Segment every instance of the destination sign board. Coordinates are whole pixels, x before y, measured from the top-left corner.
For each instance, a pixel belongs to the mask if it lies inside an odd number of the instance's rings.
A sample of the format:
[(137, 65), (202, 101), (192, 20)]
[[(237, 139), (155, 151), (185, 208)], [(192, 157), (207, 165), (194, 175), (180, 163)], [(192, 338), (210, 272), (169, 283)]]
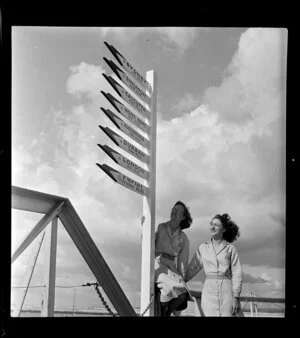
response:
[(147, 118), (148, 119), (150, 119), (150, 111), (142, 104), (137, 100), (127, 91), (115, 80), (110, 76), (105, 75), (107, 74), (101, 73), (116, 91), (119, 95), (121, 97), (130, 105), (143, 116)]
[(147, 80), (133, 67), (121, 53), (116, 50), (116, 48), (106, 42), (104, 42), (104, 43), (119, 63), (136, 81), (149, 91), (151, 91), (151, 86)]
[(99, 167), (109, 176), (116, 182), (126, 187), (127, 188), (132, 190), (144, 196), (149, 196), (149, 188), (145, 187), (144, 185), (137, 182), (131, 178), (125, 175), (109, 166), (105, 164), (101, 165), (98, 163), (96, 163), (98, 167)]
[(110, 128), (99, 125), (100, 129), (105, 132), (108, 137), (117, 145), (124, 150), (141, 161), (148, 164), (150, 163), (150, 157), (138, 148), (110, 129)]
[(144, 147), (149, 148), (150, 142), (133, 128), (128, 124), (126, 123), (115, 114), (108, 109), (105, 109), (101, 107), (101, 109), (115, 125), (116, 127), (125, 133), (125, 134)]
[(103, 57), (103, 58), (110, 67), (122, 82), (130, 89), (141, 99), (149, 105), (151, 104), (151, 99), (146, 93), (146, 92), (141, 89), (135, 83), (135, 82), (130, 79), (126, 74), (126, 73), (121, 70), (114, 62)]
[(147, 180), (149, 179), (149, 172), (138, 165), (132, 161), (110, 147), (106, 145), (104, 145), (98, 144), (99, 147), (118, 164), (140, 177)]
[(101, 92), (105, 97), (114, 107), (114, 108), (128, 120), (140, 129), (148, 134), (149, 134), (150, 129), (149, 125), (132, 112), (113, 96), (109, 93), (106, 93), (102, 91)]

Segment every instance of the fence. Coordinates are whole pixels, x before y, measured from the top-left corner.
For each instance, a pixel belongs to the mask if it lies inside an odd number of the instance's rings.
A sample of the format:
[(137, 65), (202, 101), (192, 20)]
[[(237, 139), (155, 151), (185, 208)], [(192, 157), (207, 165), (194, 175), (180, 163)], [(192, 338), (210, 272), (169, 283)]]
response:
[[(285, 302), (285, 298), (279, 298), (257, 297), (254, 292), (250, 292), (250, 296), (246, 296), (240, 297), (241, 309), (245, 316), (256, 317), (263, 317), (284, 316), (285, 309), (284, 308)], [(201, 292), (192, 290), (191, 294), (195, 302), (193, 311), (187, 312), (183, 315), (205, 316), (204, 315), (201, 308)], [(271, 306), (267, 304), (272, 304)]]

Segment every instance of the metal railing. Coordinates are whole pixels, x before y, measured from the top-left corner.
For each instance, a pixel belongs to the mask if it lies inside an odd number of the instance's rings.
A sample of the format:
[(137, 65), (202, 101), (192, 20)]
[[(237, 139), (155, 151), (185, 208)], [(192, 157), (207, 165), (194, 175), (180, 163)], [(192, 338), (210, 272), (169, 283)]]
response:
[[(103, 289), (117, 312), (121, 316), (136, 316), (136, 314), (120, 285), (113, 274), (99, 250), (70, 201), (66, 198), (19, 187), (12, 186), (12, 208), (27, 211), (44, 214), (40, 221), (36, 224), (16, 250), (12, 256), (11, 263), (13, 263), (33, 241), (37, 244), (37, 249), (31, 258), (24, 275), (24, 281), (25, 287), (22, 292), (16, 303), (13, 314), (14, 317), (19, 317), (21, 311), (24, 303), (42, 243), (45, 247), (47, 253), (44, 255), (45, 263), (45, 280), (46, 288), (43, 298), (42, 312), (43, 317), (54, 316), (55, 300), (56, 251), (57, 243), (57, 226), (59, 218), (61, 224), (66, 230), (95, 277), (99, 284)], [(39, 241), (34, 240), (41, 234), (43, 235)]]
[[(241, 309), (243, 313), (248, 315), (248, 313), (250, 317), (269, 317), (280, 314), (282, 316), (284, 316), (285, 308), (283, 304), (285, 304), (285, 298), (279, 298), (257, 297), (254, 292), (250, 291), (248, 296), (244, 296), (240, 297), (241, 305)], [(191, 290), (191, 294), (195, 301), (195, 306), (194, 310), (193, 315), (198, 316), (204, 316), (201, 307), (201, 298), (202, 292), (193, 290)], [(266, 304), (272, 304), (272, 306), (266, 307)], [(261, 303), (259, 305), (256, 303)]]

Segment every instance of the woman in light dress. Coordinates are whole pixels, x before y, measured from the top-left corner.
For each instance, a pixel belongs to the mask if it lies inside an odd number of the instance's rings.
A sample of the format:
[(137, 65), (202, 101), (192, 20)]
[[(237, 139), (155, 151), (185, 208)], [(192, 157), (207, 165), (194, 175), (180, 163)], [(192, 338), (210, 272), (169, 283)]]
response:
[(231, 243), (235, 241), (240, 235), (239, 228), (230, 218), (228, 214), (214, 216), (210, 223), (211, 241), (200, 244), (187, 268), (185, 276), (185, 281), (187, 282), (197, 275), (199, 271), (203, 268), (206, 274), (206, 278), (203, 287), (201, 301), (201, 307), (205, 316), (234, 316), (240, 313), (240, 295), (242, 287), (242, 271), (237, 249)]

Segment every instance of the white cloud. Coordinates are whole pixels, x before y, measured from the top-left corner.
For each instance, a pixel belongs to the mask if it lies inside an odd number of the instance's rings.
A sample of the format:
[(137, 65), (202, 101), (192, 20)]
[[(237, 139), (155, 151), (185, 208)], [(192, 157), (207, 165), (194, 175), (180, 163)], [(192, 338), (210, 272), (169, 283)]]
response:
[(270, 276), (266, 273), (262, 273), (259, 277), (263, 279), (268, 282), (272, 281), (271, 280)]
[(69, 78), (68, 77), (67, 88), (69, 93), (77, 96), (81, 94), (85, 94), (88, 98), (93, 99), (97, 99), (100, 95), (99, 91), (101, 87), (102, 81), (102, 77), (101, 73), (106, 71), (99, 66), (94, 65), (90, 65), (82, 61), (79, 65), (74, 65), (70, 67), (71, 74)]
[(126, 27), (103, 27), (99, 29), (101, 30), (102, 37), (113, 37), (118, 40), (119, 43), (127, 43), (131, 42), (136, 39), (139, 35), (153, 33), (157, 35), (161, 38), (161, 42), (164, 43), (164, 48), (175, 48), (180, 55), (188, 48), (191, 46), (194, 41), (199, 30), (205, 31), (208, 30), (204, 28), (188, 27)]
[(195, 39), (196, 35), (200, 29), (201, 28), (187, 27), (160, 27), (155, 29), (162, 35), (163, 40), (167, 42), (168, 43), (174, 44), (181, 52), (185, 51), (188, 47), (190, 47)]
[(263, 265), (259, 266), (260, 267), (247, 264), (243, 264), (243, 272), (247, 273), (251, 275), (255, 278), (260, 278), (264, 279), (267, 283), (277, 283), (278, 280), (284, 281), (285, 279), (285, 270), (281, 268), (271, 268), (267, 266)]
[(261, 279), (265, 281), (264, 283), (259, 282), (257, 283), (253, 282), (249, 284), (246, 280), (243, 284), (242, 295), (249, 296), (249, 292), (255, 292), (257, 297), (279, 297), (285, 298), (285, 270), (277, 268), (271, 268), (268, 266), (260, 265), (250, 266), (252, 265), (242, 264), (243, 272), (253, 276), (253, 278), (258, 280)]
[(107, 37), (111, 35), (115, 37), (119, 39), (118, 40), (124, 43), (127, 43), (137, 38), (140, 34), (144, 33), (147, 29), (148, 28), (140, 27), (101, 27), (100, 30), (102, 37), (103, 38)]
[(198, 106), (199, 106), (199, 99), (195, 98), (192, 94), (188, 94), (189, 93), (186, 94), (178, 100), (178, 102), (173, 106), (172, 111), (173, 111), (181, 115), (183, 114), (181, 113), (188, 113), (192, 111)]
[(284, 104), (285, 104), (284, 95), (286, 73), (286, 31), (281, 29), (257, 28), (252, 28), (243, 33), (240, 40), (239, 47), (231, 63), (225, 72), (223, 82), (220, 87), (210, 87), (205, 91), (204, 98), (211, 108), (219, 114), (221, 121), (240, 124), (244, 124), (250, 121), (255, 121), (255, 128), (260, 127), (266, 134), (268, 130), (267, 126), (273, 121), (281, 117), (285, 109)]

